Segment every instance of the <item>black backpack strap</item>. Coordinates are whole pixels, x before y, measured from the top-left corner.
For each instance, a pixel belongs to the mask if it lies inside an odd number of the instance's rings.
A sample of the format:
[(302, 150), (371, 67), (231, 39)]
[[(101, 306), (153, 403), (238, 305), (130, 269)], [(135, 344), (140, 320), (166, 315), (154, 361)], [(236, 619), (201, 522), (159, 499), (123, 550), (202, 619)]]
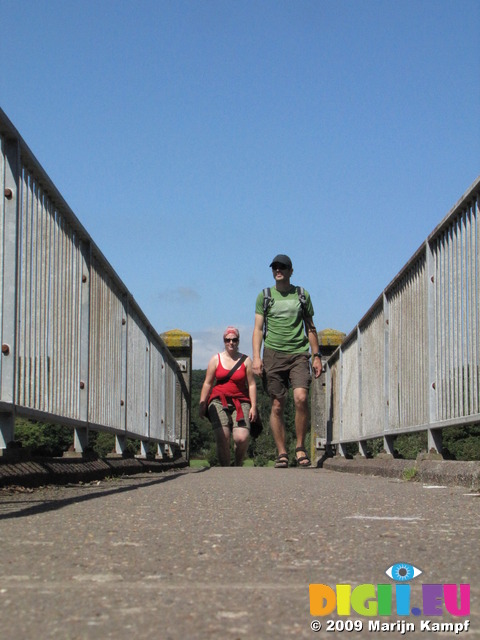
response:
[(296, 286), (296, 289), (297, 293), (304, 317), (306, 316), (306, 298), (304, 290), (304, 288), (300, 286)]
[(296, 289), (301, 308), (303, 317), (304, 325), (305, 332), (308, 338), (308, 328), (306, 320), (307, 316), (306, 309), (306, 298), (304, 288), (300, 286), (296, 286)]
[(267, 316), (268, 308), (272, 305), (271, 289), (272, 288), (268, 287), (263, 290), (263, 313), (264, 317), (263, 334), (263, 338), (265, 339), (267, 332)]

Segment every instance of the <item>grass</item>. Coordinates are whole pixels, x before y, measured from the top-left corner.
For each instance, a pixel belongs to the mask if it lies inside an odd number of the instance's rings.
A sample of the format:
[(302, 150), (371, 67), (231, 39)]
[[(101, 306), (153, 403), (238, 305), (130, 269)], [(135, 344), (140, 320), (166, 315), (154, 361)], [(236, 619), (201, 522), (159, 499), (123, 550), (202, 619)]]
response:
[(410, 481), (414, 480), (417, 475), (418, 471), (415, 467), (408, 467), (410, 468), (405, 468), (402, 475), (404, 480), (406, 481)]
[(197, 459), (190, 459), (189, 464), (190, 467), (195, 468), (207, 468), (210, 466), (207, 460)]

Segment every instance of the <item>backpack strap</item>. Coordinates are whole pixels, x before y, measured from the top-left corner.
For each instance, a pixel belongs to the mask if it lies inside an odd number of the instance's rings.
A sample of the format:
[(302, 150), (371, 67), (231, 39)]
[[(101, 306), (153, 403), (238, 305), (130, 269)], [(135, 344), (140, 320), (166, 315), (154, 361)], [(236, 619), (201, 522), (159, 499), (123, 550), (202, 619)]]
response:
[(308, 338), (309, 329), (309, 325), (307, 325), (307, 304), (305, 292), (303, 287), (296, 286), (297, 293), (299, 301), (301, 306), (304, 324), (305, 333)]
[(305, 295), (304, 288), (300, 286), (296, 286), (296, 289), (298, 297), (301, 307), (304, 318), (306, 317), (306, 297)]
[(273, 304), (273, 300), (271, 296), (271, 289), (272, 288), (268, 287), (263, 290), (263, 314), (264, 318), (263, 333), (263, 339), (265, 340), (268, 331), (267, 326), (268, 321), (267, 320), (267, 314), (269, 307)]
[[(263, 336), (264, 340), (267, 335), (268, 331), (267, 324), (267, 316), (268, 308), (272, 305), (273, 301), (271, 294), (271, 290), (268, 286), (267, 288), (263, 289), (263, 313), (264, 317)], [(297, 293), (301, 308), (304, 321), (305, 323), (306, 313), (306, 298), (304, 288), (300, 286), (295, 287)]]

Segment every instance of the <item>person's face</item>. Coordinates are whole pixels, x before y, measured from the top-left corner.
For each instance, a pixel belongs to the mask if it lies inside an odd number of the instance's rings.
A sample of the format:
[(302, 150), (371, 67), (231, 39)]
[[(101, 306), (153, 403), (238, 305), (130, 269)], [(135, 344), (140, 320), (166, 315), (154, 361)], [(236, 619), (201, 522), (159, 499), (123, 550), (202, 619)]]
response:
[(239, 341), (238, 337), (234, 334), (230, 333), (226, 335), (224, 339), (225, 349), (229, 354), (235, 354), (238, 349)]
[(272, 270), (273, 276), (276, 282), (280, 282), (288, 280), (291, 276), (293, 269), (284, 264), (275, 262), (272, 266)]

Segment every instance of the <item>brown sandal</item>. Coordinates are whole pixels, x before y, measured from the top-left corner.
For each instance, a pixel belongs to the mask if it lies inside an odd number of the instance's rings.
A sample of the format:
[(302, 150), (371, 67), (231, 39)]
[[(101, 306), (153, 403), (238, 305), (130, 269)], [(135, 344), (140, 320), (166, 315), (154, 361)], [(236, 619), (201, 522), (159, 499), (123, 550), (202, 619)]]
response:
[(301, 451), (304, 455), (297, 458), (296, 459), (297, 466), (304, 468), (309, 467), (311, 466), (311, 462), (307, 455), (306, 456), (306, 451), (304, 447), (297, 447), (295, 451), (296, 453)]
[(274, 467), (277, 468), (288, 468), (288, 457), (287, 453), (281, 453), (277, 458)]

